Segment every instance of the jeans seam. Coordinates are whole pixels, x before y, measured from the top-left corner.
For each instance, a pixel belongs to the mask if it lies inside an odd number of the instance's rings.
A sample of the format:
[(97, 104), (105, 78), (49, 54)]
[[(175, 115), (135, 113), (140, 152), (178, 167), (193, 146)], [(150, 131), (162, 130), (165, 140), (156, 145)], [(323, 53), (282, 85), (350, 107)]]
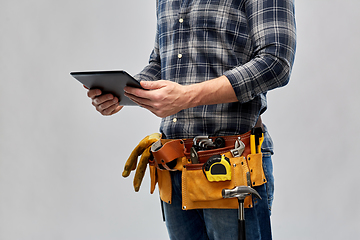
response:
[[(268, 194), (270, 193), (269, 191), (269, 187), (268, 189), (269, 184), (266, 183), (265, 185), (267, 196), (267, 201), (268, 209), (271, 216), (271, 214), (272, 206), (270, 204), (273, 200), (273, 194)], [(268, 171), (266, 164), (263, 164), (264, 173), (266, 177), (270, 175), (270, 173)], [(271, 159), (271, 153), (269, 152), (263, 152), (263, 158), (270, 157)]]

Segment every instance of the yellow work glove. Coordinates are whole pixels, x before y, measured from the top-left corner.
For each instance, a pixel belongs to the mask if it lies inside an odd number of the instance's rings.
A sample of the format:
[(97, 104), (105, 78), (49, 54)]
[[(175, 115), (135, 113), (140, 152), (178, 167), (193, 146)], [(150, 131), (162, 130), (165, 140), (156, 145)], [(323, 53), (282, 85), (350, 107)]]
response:
[[(127, 177), (130, 175), (131, 171), (136, 169), (133, 185), (136, 192), (138, 192), (145, 173), (149, 158), (151, 155), (150, 149), (152, 144), (157, 141), (161, 138), (161, 134), (157, 133), (155, 133), (146, 137), (142, 140), (140, 142), (134, 149), (125, 164), (123, 173), (122, 174), (123, 177)], [(138, 156), (140, 156), (141, 154), (141, 157), (138, 165), (137, 168), (136, 168)]]

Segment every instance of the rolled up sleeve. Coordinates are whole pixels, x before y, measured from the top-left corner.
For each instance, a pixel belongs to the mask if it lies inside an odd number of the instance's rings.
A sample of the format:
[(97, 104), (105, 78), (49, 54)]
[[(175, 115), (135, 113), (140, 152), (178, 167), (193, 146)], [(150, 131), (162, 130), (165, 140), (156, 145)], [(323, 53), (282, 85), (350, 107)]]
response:
[(293, 0), (266, 0), (260, 1), (254, 0), (250, 0), (245, 3), (246, 14), (248, 22), (249, 35), (253, 43), (253, 55), (249, 61), (225, 72), (224, 74), (229, 80), (237, 96), (239, 102), (244, 103), (250, 101), (259, 95), (273, 89), (284, 86), (289, 82), (290, 75), (294, 60), (296, 45), (296, 31), (294, 5)]

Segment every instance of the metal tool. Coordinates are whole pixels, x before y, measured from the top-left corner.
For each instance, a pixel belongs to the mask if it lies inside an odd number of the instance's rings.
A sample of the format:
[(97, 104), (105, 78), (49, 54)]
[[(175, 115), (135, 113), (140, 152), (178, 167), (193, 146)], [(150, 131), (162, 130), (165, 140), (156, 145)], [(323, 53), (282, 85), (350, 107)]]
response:
[(193, 138), (193, 144), (190, 150), (190, 158), (192, 163), (195, 164), (199, 163), (198, 151), (204, 151), (213, 149), (222, 148), (226, 146), (226, 144), (225, 139), (221, 137), (217, 137), (213, 143), (213, 140), (207, 136), (197, 136)]
[(258, 192), (254, 189), (250, 187), (246, 186), (238, 186), (233, 189), (224, 189), (222, 190), (222, 194), (223, 198), (238, 198), (239, 205), (238, 222), (238, 240), (246, 240), (245, 223), (245, 221), (244, 200), (247, 196), (252, 195), (260, 199), (261, 201), (261, 197)]
[(207, 150), (215, 147), (215, 145), (212, 141), (211, 139), (203, 139), (198, 142), (198, 146), (200, 146), (203, 150)]
[(193, 147), (194, 147), (196, 151), (207, 150), (212, 148), (216, 146), (215, 145), (212, 141), (208, 136), (195, 136), (193, 140)]
[(190, 157), (191, 161), (193, 164), (197, 164), (199, 163), (199, 159), (197, 151), (202, 151), (212, 149), (216, 147), (215, 143), (212, 142), (212, 138), (211, 140), (208, 136), (197, 136), (193, 138), (193, 144), (190, 150)]
[(226, 146), (226, 143), (223, 137), (217, 137), (214, 141), (210, 138), (207, 136), (196, 136), (193, 140), (193, 145), (198, 151), (201, 150), (208, 150), (216, 148), (222, 148)]
[(190, 157), (191, 161), (193, 164), (197, 164), (199, 163), (197, 151), (196, 151), (195, 147), (191, 147), (190, 152)]
[(211, 141), (208, 136), (197, 136), (193, 138), (193, 144), (194, 146), (198, 146), (200, 141), (205, 140), (209, 140)]
[(230, 150), (232, 154), (232, 155), (235, 159), (235, 157), (240, 157), (244, 151), (245, 149), (245, 144), (242, 142), (240, 137), (236, 140), (235, 144), (235, 148)]

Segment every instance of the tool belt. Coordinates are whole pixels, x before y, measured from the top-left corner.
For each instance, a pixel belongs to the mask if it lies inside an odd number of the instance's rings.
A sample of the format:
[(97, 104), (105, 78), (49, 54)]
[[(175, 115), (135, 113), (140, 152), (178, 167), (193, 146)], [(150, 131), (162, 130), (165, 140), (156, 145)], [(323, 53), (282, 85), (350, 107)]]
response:
[[(254, 146), (253, 134), (251, 131), (242, 135), (233, 136), (211, 137), (199, 137), (192, 139), (160, 139), (152, 145), (151, 150), (153, 157), (149, 162), (150, 167), (151, 187), (151, 193), (154, 192), (157, 183), (159, 187), (160, 196), (163, 201), (171, 204), (172, 186), (171, 182), (170, 171), (182, 171), (182, 204), (184, 210), (208, 208), (238, 209), (238, 202), (236, 198), (223, 199), (222, 194), (222, 189), (231, 189), (237, 186), (259, 186), (267, 182), (262, 167), (262, 154), (260, 150), (261, 143)], [(245, 200), (244, 207), (251, 208), (253, 204), (251, 196), (248, 196)]]

